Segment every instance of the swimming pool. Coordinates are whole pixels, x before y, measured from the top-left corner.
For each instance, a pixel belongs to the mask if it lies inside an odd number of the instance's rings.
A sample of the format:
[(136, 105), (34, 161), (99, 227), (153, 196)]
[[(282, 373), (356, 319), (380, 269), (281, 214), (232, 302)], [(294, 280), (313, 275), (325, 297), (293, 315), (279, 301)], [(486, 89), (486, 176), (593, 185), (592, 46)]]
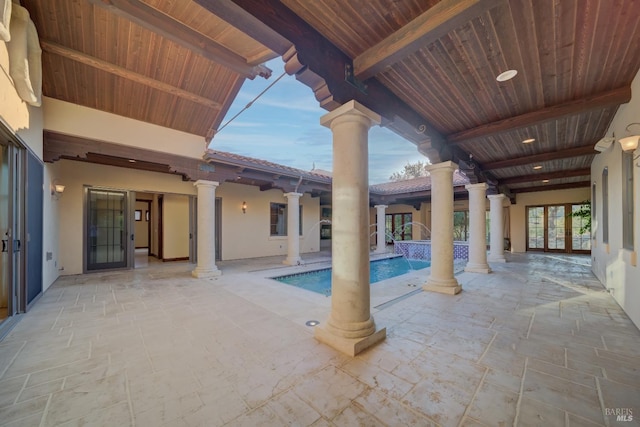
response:
[[(430, 262), (422, 260), (408, 260), (402, 257), (394, 257), (370, 262), (370, 282), (373, 283), (377, 282), (407, 273), (414, 270), (424, 269), (430, 266)], [(272, 278), (281, 282), (328, 296), (331, 294), (331, 268)]]

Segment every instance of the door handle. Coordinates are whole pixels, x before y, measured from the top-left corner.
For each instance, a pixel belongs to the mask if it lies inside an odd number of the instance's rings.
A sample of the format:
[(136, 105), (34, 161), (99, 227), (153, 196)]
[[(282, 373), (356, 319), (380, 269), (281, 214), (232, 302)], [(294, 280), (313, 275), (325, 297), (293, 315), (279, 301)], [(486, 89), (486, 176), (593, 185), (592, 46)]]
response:
[(17, 252), (19, 252), (21, 248), (21, 240), (14, 240), (14, 253)]
[(8, 252), (8, 240), (2, 240), (2, 252)]

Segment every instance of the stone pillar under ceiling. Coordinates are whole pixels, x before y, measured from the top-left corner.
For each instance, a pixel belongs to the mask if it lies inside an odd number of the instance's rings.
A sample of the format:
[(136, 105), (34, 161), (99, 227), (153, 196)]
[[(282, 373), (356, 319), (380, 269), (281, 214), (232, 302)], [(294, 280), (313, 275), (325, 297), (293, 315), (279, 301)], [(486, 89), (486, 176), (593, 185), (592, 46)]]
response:
[(503, 205), (503, 200), (507, 197), (503, 194), (499, 194), (495, 195), (488, 195), (490, 202), (490, 247), (489, 262), (506, 262), (504, 251), (504, 236)]
[(287, 230), (288, 252), (287, 258), (285, 259), (283, 263), (289, 265), (297, 265), (301, 264), (300, 250), (300, 244), (299, 229), (300, 225), (299, 210), (299, 201), (302, 194), (300, 193), (291, 192), (283, 194), (288, 200), (287, 209), (288, 212), (287, 217)]
[(326, 322), (315, 328), (316, 339), (352, 357), (386, 338), (386, 328), (377, 329), (373, 318), (370, 313), (369, 236), (368, 142), (368, 132), (370, 127), (381, 122), (380, 116), (355, 101), (350, 101), (321, 118), (320, 123), (332, 130), (333, 138), (332, 228), (332, 281), (331, 312)]
[(486, 190), (489, 186), (485, 183), (479, 183), (477, 184), (469, 184), (464, 187), (468, 190), (469, 196), (469, 260), (464, 271), (478, 273), (490, 273), (491, 270), (487, 262), (486, 235)]
[(197, 266), (192, 272), (193, 276), (199, 278), (214, 277), (222, 274), (215, 264), (215, 191), (219, 184), (218, 182), (202, 180), (198, 180), (194, 184), (197, 188)]
[(427, 166), (430, 175), (431, 181), (431, 205), (432, 209), (431, 220), (431, 273), (422, 290), (454, 295), (462, 290), (454, 276), (453, 217), (454, 210), (453, 183), (453, 173), (459, 167), (455, 163), (449, 161)]
[(386, 253), (386, 239), (385, 211), (388, 206), (386, 205), (375, 205), (377, 212), (377, 235), (377, 245), (375, 253)]

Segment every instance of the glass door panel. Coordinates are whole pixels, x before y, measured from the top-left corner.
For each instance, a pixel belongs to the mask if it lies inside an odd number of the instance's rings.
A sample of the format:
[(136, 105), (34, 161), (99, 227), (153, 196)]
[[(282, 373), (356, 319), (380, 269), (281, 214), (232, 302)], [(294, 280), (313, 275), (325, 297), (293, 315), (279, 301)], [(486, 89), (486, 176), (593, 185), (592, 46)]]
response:
[(0, 264), (0, 323), (12, 315), (12, 304), (13, 282), (11, 278), (11, 270), (10, 241), (12, 238), (10, 223), (10, 203), (11, 199), (10, 184), (10, 179), (11, 175), (9, 147), (4, 145), (0, 145), (0, 227), (1, 241)]
[(528, 207), (527, 214), (527, 250), (544, 250), (545, 246), (544, 207)]
[(547, 248), (550, 250), (566, 251), (566, 240), (565, 219), (565, 205), (547, 206)]
[[(571, 217), (571, 247), (573, 252), (580, 252), (584, 251), (587, 252), (591, 250), (591, 229), (583, 229), (583, 228), (587, 220), (586, 218), (575, 215)], [(584, 210), (584, 205), (578, 204), (571, 206), (572, 214)]]
[(127, 266), (127, 230), (126, 203), (127, 193), (118, 191), (87, 189), (87, 254), (86, 269), (90, 271), (103, 269), (122, 268)]

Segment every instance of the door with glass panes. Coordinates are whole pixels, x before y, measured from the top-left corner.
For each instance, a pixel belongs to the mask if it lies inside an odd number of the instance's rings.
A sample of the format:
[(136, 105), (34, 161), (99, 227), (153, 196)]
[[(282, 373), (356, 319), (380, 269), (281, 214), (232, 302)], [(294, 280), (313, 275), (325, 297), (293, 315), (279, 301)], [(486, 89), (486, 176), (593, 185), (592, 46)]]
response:
[(570, 253), (590, 253), (591, 234), (589, 229), (585, 229), (585, 219), (571, 214), (582, 209), (583, 204), (561, 204), (538, 206), (528, 206), (526, 210), (527, 214), (527, 251), (536, 251)]

